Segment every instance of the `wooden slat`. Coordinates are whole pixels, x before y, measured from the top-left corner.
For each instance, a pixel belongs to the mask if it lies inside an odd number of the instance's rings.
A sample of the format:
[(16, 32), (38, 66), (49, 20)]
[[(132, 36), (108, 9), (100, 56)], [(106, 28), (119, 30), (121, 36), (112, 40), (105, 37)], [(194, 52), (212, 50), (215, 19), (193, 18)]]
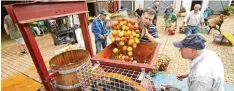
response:
[(39, 83), (27, 77), (22, 74), (16, 74), (16, 75), (6, 78), (5, 77), (2, 81), (1, 79), (2, 85), (0, 86), (2, 86), (1, 90), (4, 91), (35, 91), (39, 89), (42, 85)]

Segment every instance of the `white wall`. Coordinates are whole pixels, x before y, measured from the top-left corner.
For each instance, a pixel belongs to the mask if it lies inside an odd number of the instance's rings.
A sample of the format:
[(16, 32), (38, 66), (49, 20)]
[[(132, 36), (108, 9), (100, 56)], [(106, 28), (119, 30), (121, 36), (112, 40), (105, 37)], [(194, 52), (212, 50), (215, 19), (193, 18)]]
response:
[(173, 4), (174, 3), (175, 14), (176, 13), (178, 13), (180, 9), (181, 4), (181, 0), (174, 0)]
[(186, 10), (187, 15), (190, 11), (191, 6), (192, 2), (192, 0), (183, 0), (182, 4), (182, 8), (183, 6)]
[(202, 13), (207, 7), (208, 9), (209, 1), (211, 0), (203, 0), (201, 9)]
[(233, 0), (229, 0), (229, 2), (228, 6), (230, 6), (232, 1)]
[(144, 8), (144, 0), (135, 0), (135, 10), (138, 9), (139, 5), (140, 3), (141, 5), (141, 7)]

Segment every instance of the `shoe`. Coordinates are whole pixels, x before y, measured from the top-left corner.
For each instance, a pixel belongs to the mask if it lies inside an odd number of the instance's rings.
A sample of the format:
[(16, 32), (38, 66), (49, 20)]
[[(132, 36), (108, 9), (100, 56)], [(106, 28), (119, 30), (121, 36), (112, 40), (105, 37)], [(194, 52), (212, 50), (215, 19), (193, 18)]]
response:
[(22, 54), (20, 55), (27, 54), (27, 53), (28, 52), (24, 51), (20, 53)]

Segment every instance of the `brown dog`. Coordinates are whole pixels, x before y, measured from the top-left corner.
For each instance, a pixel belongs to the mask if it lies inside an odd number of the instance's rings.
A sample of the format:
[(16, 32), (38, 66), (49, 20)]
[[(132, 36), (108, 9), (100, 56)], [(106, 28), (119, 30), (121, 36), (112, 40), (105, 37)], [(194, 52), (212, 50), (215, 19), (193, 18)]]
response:
[[(209, 30), (208, 35), (213, 27), (214, 28), (220, 32), (221, 35), (221, 33), (220, 29), (224, 19), (226, 19), (226, 16), (222, 14), (218, 15), (220, 16), (217, 16), (214, 18), (208, 20), (208, 25), (210, 29)], [(216, 27), (218, 24), (219, 28)]]

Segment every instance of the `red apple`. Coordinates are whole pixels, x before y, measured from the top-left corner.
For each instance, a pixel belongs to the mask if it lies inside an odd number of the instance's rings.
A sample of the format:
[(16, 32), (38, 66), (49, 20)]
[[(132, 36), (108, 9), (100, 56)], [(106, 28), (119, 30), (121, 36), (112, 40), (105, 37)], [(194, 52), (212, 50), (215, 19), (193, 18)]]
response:
[(129, 61), (129, 56), (125, 56), (124, 60), (127, 61)]
[(130, 25), (129, 28), (129, 30), (134, 30), (134, 26)]
[(120, 25), (117, 25), (113, 28), (116, 30), (118, 30), (119, 26)]
[(139, 27), (137, 23), (135, 23), (134, 28), (135, 30), (139, 29)]

